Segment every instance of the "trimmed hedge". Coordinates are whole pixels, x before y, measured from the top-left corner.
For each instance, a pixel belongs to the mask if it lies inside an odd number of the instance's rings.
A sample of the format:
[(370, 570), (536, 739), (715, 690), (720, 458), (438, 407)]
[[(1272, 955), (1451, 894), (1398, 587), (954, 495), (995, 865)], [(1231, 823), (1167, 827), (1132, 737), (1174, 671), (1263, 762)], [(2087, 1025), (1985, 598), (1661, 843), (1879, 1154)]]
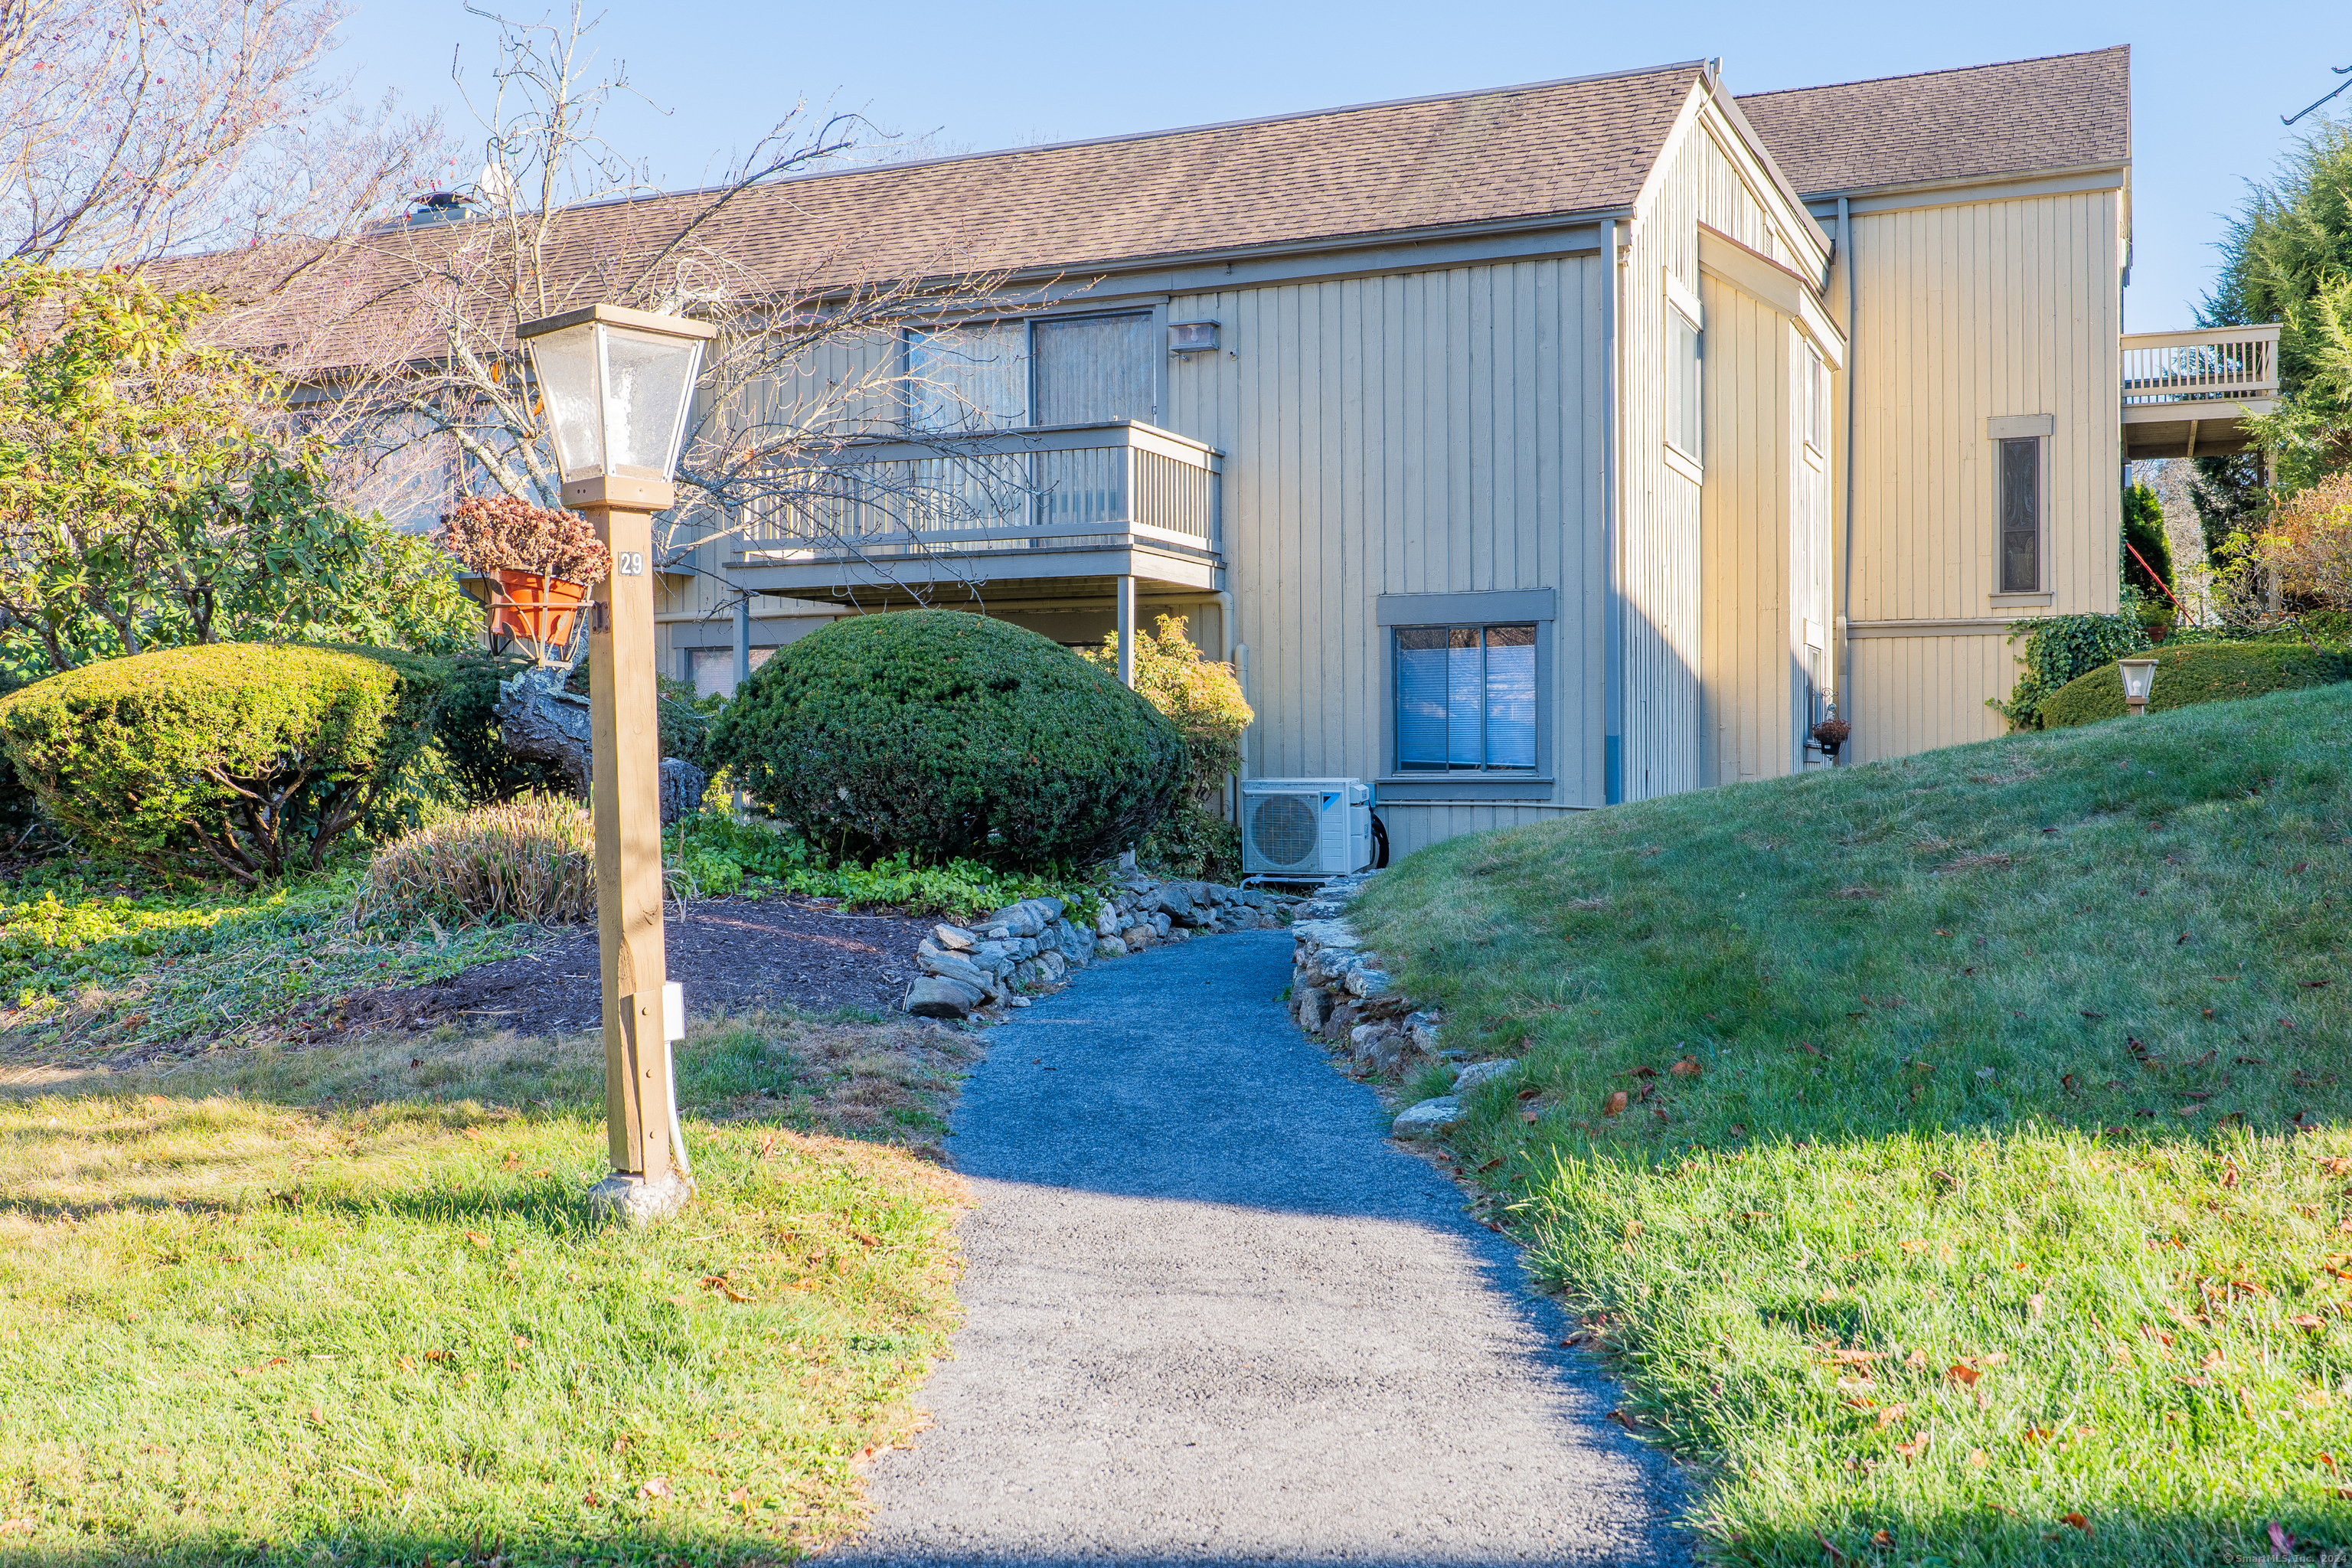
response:
[[(2294, 643), (2273, 642), (2194, 643), (2151, 653), (2158, 667), (2148, 706), (2154, 711), (2338, 682), (2352, 679), (2352, 665), (2342, 653)], [(2126, 714), (2119, 669), (2111, 662), (2072, 681), (2041, 703), (2041, 718), (2046, 728), (2071, 727)]]
[(330, 845), (358, 823), (427, 738), (446, 662), (396, 652), (283, 645), (207, 644), (109, 660), (52, 676), (0, 700), (0, 742), (49, 818), (90, 848), (112, 852), (172, 877), (228, 876), (249, 886), (321, 861)]
[(742, 688), (711, 725), (710, 753), (764, 809), (834, 851), (865, 857), (905, 850), (936, 861), (961, 858), (1014, 868), (1086, 863), (1129, 847), (1174, 804), (1186, 774), (1185, 743), (1171, 722), (1112, 677), (1045, 637), (1005, 622), (948, 610), (847, 616), (782, 649)]

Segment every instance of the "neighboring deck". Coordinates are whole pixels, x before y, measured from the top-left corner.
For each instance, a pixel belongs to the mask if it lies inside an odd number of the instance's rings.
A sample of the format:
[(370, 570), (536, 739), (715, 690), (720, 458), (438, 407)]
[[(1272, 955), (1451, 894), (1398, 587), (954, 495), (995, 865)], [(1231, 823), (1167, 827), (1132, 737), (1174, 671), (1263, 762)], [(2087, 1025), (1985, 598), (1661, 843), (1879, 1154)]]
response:
[(1204, 445), (1154, 426), (1125, 421), (861, 443), (795, 476), (796, 503), (781, 509), (777, 525), (752, 531), (725, 569), (733, 584), (764, 593), (822, 597), (834, 589), (870, 590), (883, 601), (936, 584), (1036, 582), (1071, 598), (1106, 595), (1119, 577), (1208, 591), (1223, 588), (1219, 492), (1220, 454)]
[(2276, 324), (2173, 332), (2125, 334), (2122, 338), (2122, 437), (2126, 460), (2226, 455), (2246, 451), (2252, 444), (2245, 417), (2267, 414), (2275, 407), (2279, 389), (2277, 354), (2280, 328)]

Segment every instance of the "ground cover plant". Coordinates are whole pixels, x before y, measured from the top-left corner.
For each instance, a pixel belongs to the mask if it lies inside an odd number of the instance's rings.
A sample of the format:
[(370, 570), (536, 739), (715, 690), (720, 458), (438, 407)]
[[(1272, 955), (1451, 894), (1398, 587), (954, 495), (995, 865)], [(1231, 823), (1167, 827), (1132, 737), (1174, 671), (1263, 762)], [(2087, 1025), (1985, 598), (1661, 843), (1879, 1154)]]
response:
[(2337, 685), (1947, 750), (1901, 761), (1676, 797), (1437, 846), (1381, 878), (1358, 907), (1359, 924), (1414, 997), (1446, 1006), (1445, 1037), (1480, 1055), (1524, 1055), (1524, 1075), (1472, 1091), (1449, 1148), (1624, 1378), (1624, 1417), (1700, 1468), (1695, 1521), (1711, 1552), (1728, 1561), (1797, 1563), (2237, 1563), (2352, 1550), (2352, 1131), (2346, 804), (2352, 799), (2352, 688)]
[(604, 1166), (600, 1044), (593, 1032), (556, 1041), (495, 1036), (224, 1053), (167, 1068), (16, 1075), (0, 1097), (0, 1521), (9, 1552), (78, 1563), (785, 1562), (840, 1533), (856, 1516), (859, 1457), (904, 1436), (916, 1418), (908, 1403), (950, 1321), (957, 1183), (919, 1152), (935, 1139), (963, 1046), (949, 1030), (759, 1016), (698, 1024), (680, 1051), (680, 1101), (699, 1192), (680, 1221), (643, 1232), (590, 1225), (582, 1196)]
[(123, 867), (63, 858), (37, 865), (0, 889), (0, 1052), (9, 1063), (83, 1060), (249, 1042), (300, 1031), (306, 1019), (333, 997), (364, 987), (430, 981), (519, 951), (530, 928), (479, 926), (457, 930), (425, 921), (413, 927), (349, 929), (348, 916), (362, 890), (362, 868), (345, 863), (256, 892), (220, 887), (173, 888)]

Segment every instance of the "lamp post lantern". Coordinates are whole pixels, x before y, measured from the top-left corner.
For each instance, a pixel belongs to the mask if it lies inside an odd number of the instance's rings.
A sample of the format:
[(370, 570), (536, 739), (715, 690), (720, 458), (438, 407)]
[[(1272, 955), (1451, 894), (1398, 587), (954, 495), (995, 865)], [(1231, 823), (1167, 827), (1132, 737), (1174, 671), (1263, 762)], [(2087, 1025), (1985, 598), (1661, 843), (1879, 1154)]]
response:
[(2145, 715), (2158, 663), (2154, 658), (2118, 659), (2118, 668), (2122, 679), (2128, 713), (2133, 716)]
[(669, 1044), (682, 1030), (682, 1009), (666, 981), (651, 518), (676, 504), (672, 477), (704, 346), (716, 329), (681, 318), (598, 305), (522, 324), (517, 334), (528, 352), (556, 450), (563, 504), (586, 515), (611, 552), (611, 567), (589, 605), (594, 822), (608, 1134), (614, 1173), (592, 1192), (592, 1206), (638, 1224), (665, 1216), (684, 1204), (688, 1188), (671, 1169), (674, 1104)]

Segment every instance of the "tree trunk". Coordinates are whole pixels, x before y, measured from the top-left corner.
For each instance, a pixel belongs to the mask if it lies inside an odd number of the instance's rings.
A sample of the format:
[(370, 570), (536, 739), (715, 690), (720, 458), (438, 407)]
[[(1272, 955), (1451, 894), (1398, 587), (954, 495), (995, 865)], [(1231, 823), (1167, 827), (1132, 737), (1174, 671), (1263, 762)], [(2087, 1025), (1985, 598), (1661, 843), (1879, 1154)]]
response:
[(501, 682), (496, 713), (504, 746), (517, 757), (551, 766), (570, 779), (574, 793), (584, 800), (589, 795), (592, 773), (592, 725), (589, 700), (562, 689), (567, 672), (560, 668), (532, 668)]

